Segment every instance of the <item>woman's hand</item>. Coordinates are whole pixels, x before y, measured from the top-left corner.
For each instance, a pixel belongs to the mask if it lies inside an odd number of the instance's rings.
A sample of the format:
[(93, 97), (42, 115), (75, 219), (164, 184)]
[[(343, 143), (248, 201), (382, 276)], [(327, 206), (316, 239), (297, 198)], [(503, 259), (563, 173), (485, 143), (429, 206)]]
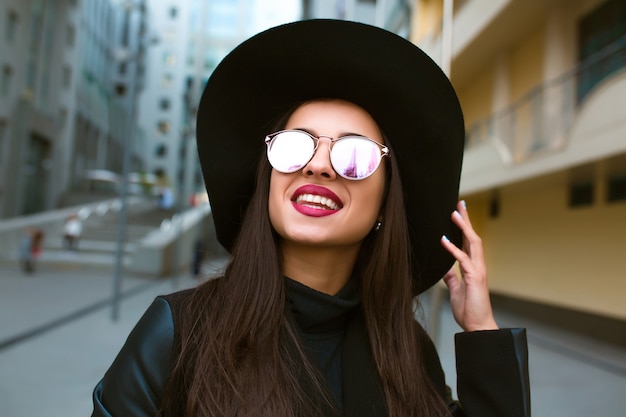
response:
[(487, 281), (487, 273), (484, 258), (482, 242), (472, 227), (464, 201), (460, 201), (457, 205), (457, 210), (452, 213), (452, 221), (460, 228), (463, 234), (462, 249), (457, 248), (445, 235), (441, 240), (442, 245), (458, 260), (461, 278), (458, 277), (454, 269), (447, 272), (443, 279), (450, 292), (450, 299), (452, 311), (456, 321), (465, 331), (488, 330), (499, 329), (493, 315)]

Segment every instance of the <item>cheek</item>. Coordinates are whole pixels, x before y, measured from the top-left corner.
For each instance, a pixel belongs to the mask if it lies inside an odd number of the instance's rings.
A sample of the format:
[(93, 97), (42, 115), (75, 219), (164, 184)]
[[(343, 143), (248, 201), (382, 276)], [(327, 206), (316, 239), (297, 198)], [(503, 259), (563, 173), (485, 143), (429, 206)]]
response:
[(372, 182), (368, 185), (369, 187), (368, 191), (362, 193), (360, 198), (363, 200), (363, 204), (367, 207), (371, 207), (371, 212), (374, 213), (374, 216), (378, 217), (382, 206), (385, 193), (385, 177), (383, 172), (380, 172), (381, 176), (377, 173), (371, 178)]

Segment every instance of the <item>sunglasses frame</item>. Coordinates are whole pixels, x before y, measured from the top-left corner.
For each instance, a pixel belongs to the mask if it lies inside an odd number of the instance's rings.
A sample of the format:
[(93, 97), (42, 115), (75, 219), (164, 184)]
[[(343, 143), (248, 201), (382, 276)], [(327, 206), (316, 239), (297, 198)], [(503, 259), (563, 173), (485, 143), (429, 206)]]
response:
[(363, 180), (368, 178), (376, 172), (380, 166), (383, 158), (390, 154), (389, 148), (386, 146), (365, 136), (357, 135), (353, 134), (334, 138), (324, 135), (320, 135), (316, 136), (304, 130), (296, 129), (286, 129), (267, 135), (264, 141), (267, 146), (268, 158), (269, 160), (269, 150), (274, 139), (279, 135), (283, 133), (293, 132), (305, 134), (314, 141), (314, 146), (313, 151), (309, 159), (299, 168), (292, 171), (282, 171), (277, 169), (272, 165), (273, 168), (282, 173), (292, 173), (301, 169), (309, 163), (313, 158), (319, 146), (320, 138), (325, 138), (329, 139), (329, 154), (331, 154), (335, 143), (345, 139), (354, 138), (361, 140), (365, 140), (375, 144), (380, 149), (381, 158), (378, 164), (374, 170), (366, 176), (359, 178), (354, 178), (345, 176), (337, 171), (332, 161), (332, 158), (330, 158), (331, 165), (334, 171), (340, 176), (348, 180), (355, 181)]

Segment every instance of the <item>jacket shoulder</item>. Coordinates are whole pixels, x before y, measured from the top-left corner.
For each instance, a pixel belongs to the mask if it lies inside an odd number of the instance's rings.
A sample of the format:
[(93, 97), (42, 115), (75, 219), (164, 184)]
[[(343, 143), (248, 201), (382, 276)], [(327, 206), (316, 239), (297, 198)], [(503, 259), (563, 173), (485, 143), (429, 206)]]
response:
[(142, 416), (154, 416), (160, 407), (162, 394), (172, 362), (172, 349), (174, 342), (174, 313), (179, 311), (190, 291), (183, 291), (176, 293), (157, 297), (143, 314), (131, 332), (112, 364), (96, 387), (93, 394), (94, 410), (93, 416), (127, 415)]

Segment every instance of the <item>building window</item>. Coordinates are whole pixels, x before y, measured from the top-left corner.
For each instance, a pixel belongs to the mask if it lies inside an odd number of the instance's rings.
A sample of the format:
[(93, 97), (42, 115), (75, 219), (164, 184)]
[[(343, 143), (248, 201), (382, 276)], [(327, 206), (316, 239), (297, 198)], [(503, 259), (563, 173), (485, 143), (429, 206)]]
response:
[(168, 150), (166, 145), (164, 144), (158, 144), (155, 151), (155, 155), (160, 158), (163, 158), (167, 156), (167, 152)]
[(500, 215), (500, 209), (501, 211), (499, 194), (496, 192), (494, 192), (491, 197), (490, 201), (489, 202), (489, 217), (492, 219), (497, 219)]
[(173, 75), (171, 74), (164, 74), (162, 78), (162, 86), (166, 88), (170, 88), (172, 86), (173, 80)]
[(585, 181), (583, 182), (577, 182), (570, 185), (569, 202), (569, 207), (584, 207), (593, 205), (594, 195), (594, 187), (592, 181)]
[(162, 39), (166, 41), (166, 43), (168, 43), (167, 41), (175, 41), (177, 36), (176, 37), (177, 33), (175, 29), (176, 28), (167, 28), (162, 31)]
[(166, 66), (170, 67), (174, 66), (176, 61), (175, 56), (172, 52), (165, 52), (163, 58), (163, 62)]
[(17, 30), (18, 20), (18, 16), (16, 12), (12, 10), (8, 10), (6, 18), (6, 27), (5, 38), (8, 44), (15, 39)]
[(162, 120), (158, 122), (157, 127), (158, 131), (163, 134), (167, 134), (168, 133), (170, 129), (170, 125), (168, 121), (164, 120)]
[(154, 169), (153, 173), (157, 179), (157, 184), (162, 185), (166, 185), (167, 183), (167, 178), (166, 171), (163, 167), (158, 167)]
[(178, 11), (176, 7), (171, 7), (169, 10), (169, 15), (171, 19), (175, 19), (177, 17), (177, 13)]
[(582, 19), (579, 24), (579, 37), (578, 53), (580, 61), (585, 69), (579, 74), (578, 85), (578, 100), (581, 101), (597, 84), (626, 66), (626, 56), (624, 40), (626, 33), (626, 3), (622, 0), (609, 0), (602, 3), (594, 10)]
[(13, 71), (11, 67), (6, 64), (2, 69), (1, 77), (0, 82), (0, 97), (7, 97), (10, 92), (11, 80)]
[(217, 64), (212, 56), (209, 56), (205, 58), (205, 61), (204, 66), (206, 70), (210, 70), (214, 69), (217, 65)]
[(165, 111), (169, 110), (170, 106), (170, 100), (166, 98), (164, 98), (160, 100), (159, 106), (161, 110)]
[(73, 47), (75, 44), (75, 30), (73, 26), (68, 24), (66, 32), (66, 43), (68, 47)]
[(610, 202), (626, 201), (626, 174), (609, 177), (608, 181), (607, 200)]
[(63, 76), (62, 74), (63, 79), (62, 80), (64, 89), (65, 88), (69, 88), (71, 84), (72, 71), (70, 67), (66, 66), (63, 69)]
[(67, 123), (68, 113), (68, 112), (67, 108), (63, 107), (62, 106), (59, 110), (59, 119), (60, 125), (61, 127), (65, 127)]
[(6, 146), (5, 143), (6, 124), (4, 120), (0, 120), (0, 165), (2, 165), (4, 161), (4, 156), (5, 152), (4, 147)]

